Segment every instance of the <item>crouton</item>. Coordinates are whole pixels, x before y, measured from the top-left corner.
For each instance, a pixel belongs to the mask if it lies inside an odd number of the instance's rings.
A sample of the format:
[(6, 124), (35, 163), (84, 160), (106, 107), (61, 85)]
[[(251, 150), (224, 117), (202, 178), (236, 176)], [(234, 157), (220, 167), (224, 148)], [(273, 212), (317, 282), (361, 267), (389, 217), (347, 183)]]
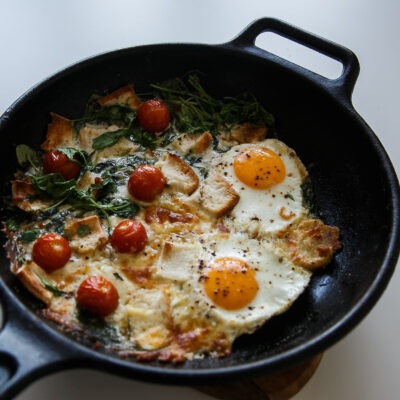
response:
[(198, 188), (199, 184), (199, 178), (193, 170), (185, 161), (175, 154), (171, 153), (165, 153), (161, 159), (156, 165), (160, 168), (166, 180), (168, 186), (174, 190), (181, 192), (185, 194), (190, 195)]
[(240, 198), (239, 194), (234, 189), (230, 183), (223, 177), (217, 174), (212, 174), (202, 182), (200, 189), (200, 196), (201, 206), (211, 215), (218, 218), (230, 212), (237, 204)]
[(253, 143), (258, 142), (265, 139), (267, 134), (267, 127), (259, 127), (252, 125), (248, 123), (244, 123), (242, 124), (236, 125), (229, 131), (229, 135), (231, 139), (236, 141), (239, 143)]
[(291, 227), (286, 231), (282, 233), (281, 237), (282, 241), (277, 244), (285, 251), (289, 251), (289, 256), (294, 264), (312, 270), (326, 266), (331, 260), (335, 252), (342, 247), (339, 238), (339, 228), (332, 226), (325, 225), (320, 219), (307, 219), (302, 221), (296, 227)]
[(46, 140), (42, 143), (41, 148), (46, 151), (49, 151), (58, 147), (76, 147), (75, 138), (73, 127), (73, 121), (54, 113), (50, 113), (51, 117), (51, 121), (48, 125)]
[(65, 226), (65, 233), (69, 241), (70, 247), (79, 254), (87, 254), (92, 252), (99, 248), (103, 247), (107, 242), (107, 237), (103, 231), (98, 216), (92, 215), (84, 218), (73, 220)]
[(132, 108), (132, 109), (136, 109), (140, 106), (141, 102), (139, 98), (137, 97), (133, 87), (133, 85), (126, 85), (104, 96), (97, 100), (101, 106), (107, 106), (117, 104), (125, 104)]
[(22, 210), (28, 212), (34, 212), (46, 209), (51, 205), (51, 201), (45, 201), (38, 199), (32, 198), (32, 196), (39, 194), (26, 177), (25, 176), (22, 180), (18, 174), (15, 180), (11, 181), (12, 200), (13, 204)]
[(172, 145), (178, 152), (184, 155), (191, 153), (195, 155), (204, 153), (208, 149), (212, 142), (213, 139), (211, 133), (207, 131), (199, 134), (184, 134), (180, 135), (177, 139), (175, 139)]
[(161, 276), (168, 279), (180, 281), (186, 281), (198, 269), (199, 263), (198, 255), (201, 249), (200, 244), (196, 242), (186, 243), (166, 241), (163, 246), (157, 265), (157, 275)]

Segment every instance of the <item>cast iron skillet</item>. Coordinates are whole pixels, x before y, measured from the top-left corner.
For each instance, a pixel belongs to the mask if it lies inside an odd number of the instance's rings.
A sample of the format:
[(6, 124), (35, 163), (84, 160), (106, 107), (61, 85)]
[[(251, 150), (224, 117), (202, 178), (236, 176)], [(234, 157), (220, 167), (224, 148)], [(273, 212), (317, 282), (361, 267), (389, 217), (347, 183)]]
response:
[[(118, 87), (132, 81), (139, 92), (147, 90), (147, 84), (182, 75), (188, 71), (201, 70), (206, 87), (215, 94), (225, 95), (250, 90), (276, 115), (279, 137), (296, 150), (310, 172), (320, 216), (329, 224), (340, 226), (343, 248), (328, 267), (316, 274), (307, 290), (287, 313), (272, 320), (256, 333), (238, 340), (231, 356), (223, 359), (203, 359), (176, 365), (155, 362), (141, 363), (133, 359), (122, 360), (111, 354), (93, 350), (59, 331), (56, 326), (38, 316), (35, 312), (41, 306), (8, 271), (8, 260), (2, 254), (0, 287), (6, 322), (0, 336), (0, 395), (5, 399), (12, 397), (33, 380), (45, 374), (72, 367), (97, 368), (136, 379), (177, 384), (202, 384), (264, 373), (271, 373), (293, 366), (322, 351), (343, 337), (368, 313), (383, 292), (393, 272), (399, 252), (399, 191), (398, 182), (388, 157), (377, 138), (352, 107), (351, 96), (359, 71), (358, 59), (352, 52), (340, 46), (274, 19), (264, 18), (249, 25), (236, 39), (223, 45), (171, 44), (137, 47), (112, 52), (89, 59), (60, 72), (29, 91), (7, 110), (0, 120), (1, 145), (0, 150), (2, 188), (17, 167), (14, 154), (15, 145), (21, 143), (37, 146), (43, 141), (50, 110), (71, 118), (78, 117), (91, 94)], [(339, 79), (329, 80), (258, 48), (254, 44), (258, 34), (269, 30), (342, 62), (343, 70)]]

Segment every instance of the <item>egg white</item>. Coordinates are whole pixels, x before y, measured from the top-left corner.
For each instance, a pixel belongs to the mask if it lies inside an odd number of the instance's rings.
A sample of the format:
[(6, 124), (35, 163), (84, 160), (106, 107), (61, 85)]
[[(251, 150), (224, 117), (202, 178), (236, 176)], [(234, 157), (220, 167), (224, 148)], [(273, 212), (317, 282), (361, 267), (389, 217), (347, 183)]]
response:
[[(255, 271), (255, 275), (259, 288), (255, 298), (244, 308), (231, 311), (218, 306), (208, 298), (201, 280), (197, 279), (198, 284), (193, 284), (195, 294), (209, 309), (210, 316), (218, 321), (219, 325), (223, 325), (225, 329), (233, 329), (236, 335), (252, 332), (273, 316), (284, 312), (303, 291), (308, 284), (311, 276), (310, 272), (300, 267), (294, 266), (290, 261), (278, 254), (264, 242), (256, 239), (249, 239), (240, 234), (232, 234), (215, 243), (213, 250), (206, 251), (204, 264), (208, 265), (215, 259), (226, 257), (238, 258), (244, 261)], [(202, 271), (197, 271), (201, 275)]]
[[(162, 278), (169, 287), (173, 287), (173, 291), (179, 299), (172, 311), (175, 323), (187, 326), (189, 320), (192, 326), (199, 320), (203, 321), (214, 330), (225, 333), (232, 341), (238, 336), (244, 333), (250, 333), (259, 327), (268, 319), (287, 310), (308, 284), (311, 276), (310, 272), (294, 265), (284, 257), (277, 253), (269, 244), (262, 240), (248, 239), (244, 234), (237, 233), (228, 235), (220, 235), (216, 234), (204, 235), (192, 245), (188, 245), (178, 242), (174, 244), (176, 253), (172, 253), (167, 263), (165, 259), (160, 263), (157, 277)], [(222, 257), (231, 257), (243, 260), (254, 270), (259, 289), (254, 299), (248, 305), (238, 310), (227, 310), (213, 303), (206, 293), (203, 278), (204, 270), (212, 261)], [(182, 262), (187, 263), (183, 267)]]
[[(229, 151), (211, 160), (212, 167), (229, 181), (240, 196), (239, 202), (229, 214), (223, 218), (225, 224), (232, 229), (239, 232), (246, 232), (253, 236), (267, 236), (282, 230), (290, 224), (306, 215), (307, 211), (303, 205), (303, 198), (301, 185), (307, 173), (303, 165), (293, 150), (277, 139), (268, 139), (256, 144), (245, 144), (233, 146)], [(233, 166), (234, 157), (247, 149), (256, 147), (271, 149), (279, 155), (285, 164), (286, 176), (282, 182), (264, 190), (252, 188), (241, 182), (236, 176)]]

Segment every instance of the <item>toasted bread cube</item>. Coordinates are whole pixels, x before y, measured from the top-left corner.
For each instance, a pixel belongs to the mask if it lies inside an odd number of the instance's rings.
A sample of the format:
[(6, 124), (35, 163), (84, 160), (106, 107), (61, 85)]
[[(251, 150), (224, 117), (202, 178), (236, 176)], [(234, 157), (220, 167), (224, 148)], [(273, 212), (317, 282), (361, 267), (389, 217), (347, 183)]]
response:
[(99, 248), (103, 247), (107, 242), (107, 237), (103, 231), (98, 216), (92, 215), (84, 218), (73, 220), (65, 226), (65, 233), (69, 240), (70, 248), (80, 254), (87, 254), (92, 252)]
[(174, 190), (184, 193), (188, 195), (192, 194), (199, 186), (199, 179), (197, 175), (189, 165), (185, 161), (175, 154), (171, 153), (165, 153), (161, 159), (156, 165), (160, 168), (167, 182), (168, 186)]
[(229, 134), (230, 138), (240, 143), (253, 143), (258, 142), (265, 139), (267, 134), (267, 127), (260, 127), (254, 126), (248, 123), (244, 123), (235, 126), (230, 130)]
[(223, 177), (217, 174), (213, 174), (203, 181), (200, 188), (200, 200), (203, 208), (214, 217), (218, 218), (230, 212), (237, 204), (240, 198), (239, 194), (234, 189), (230, 183)]
[(185, 282), (195, 272), (199, 265), (198, 255), (201, 249), (200, 243), (195, 242), (189, 243), (185, 243), (166, 241), (163, 246), (157, 265), (157, 275), (167, 279)]
[(76, 143), (75, 138), (73, 127), (73, 121), (54, 113), (50, 113), (51, 117), (51, 121), (48, 125), (46, 140), (42, 143), (41, 148), (46, 151), (49, 151), (58, 147), (76, 147)]
[(140, 106), (141, 102), (139, 98), (137, 97), (133, 87), (133, 85), (126, 85), (114, 91), (109, 94), (98, 99), (98, 103), (102, 106), (107, 106), (117, 104), (125, 104), (132, 108), (132, 109), (136, 109)]
[(179, 152), (184, 155), (189, 153), (194, 154), (202, 154), (208, 149), (212, 142), (213, 139), (211, 133), (207, 131), (199, 134), (184, 134), (180, 135), (177, 139), (175, 139), (172, 145)]
[(320, 219), (307, 219), (302, 221), (296, 226), (292, 227), (287, 231), (282, 233), (282, 242), (277, 242), (284, 250), (288, 249), (291, 260), (296, 265), (312, 270), (326, 266), (331, 260), (335, 252), (342, 247), (339, 238), (339, 227), (325, 225)]

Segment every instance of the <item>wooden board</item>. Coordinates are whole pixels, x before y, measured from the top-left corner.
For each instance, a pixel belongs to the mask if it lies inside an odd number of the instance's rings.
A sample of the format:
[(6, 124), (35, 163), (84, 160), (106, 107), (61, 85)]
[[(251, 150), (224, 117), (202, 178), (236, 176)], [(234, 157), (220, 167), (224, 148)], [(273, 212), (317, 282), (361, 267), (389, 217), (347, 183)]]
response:
[(318, 367), (322, 357), (322, 353), (309, 361), (303, 364), (277, 374), (261, 377), (232, 384), (208, 386), (194, 387), (198, 390), (220, 400), (287, 400), (291, 398), (300, 391), (312, 376)]

